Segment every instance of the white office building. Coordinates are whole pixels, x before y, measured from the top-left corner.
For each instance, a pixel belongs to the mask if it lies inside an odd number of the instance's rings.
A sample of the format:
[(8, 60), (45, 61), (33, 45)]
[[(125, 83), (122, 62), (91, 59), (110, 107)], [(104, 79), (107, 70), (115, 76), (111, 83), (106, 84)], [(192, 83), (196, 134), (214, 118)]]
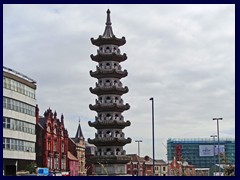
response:
[(35, 128), (36, 122), (35, 114), (36, 100), (35, 91), (36, 93), (36, 81), (16, 71), (6, 67), (3, 67), (3, 171), (4, 175), (16, 175), (16, 172), (20, 170), (25, 168), (27, 165), (36, 160), (35, 146), (36, 140)]

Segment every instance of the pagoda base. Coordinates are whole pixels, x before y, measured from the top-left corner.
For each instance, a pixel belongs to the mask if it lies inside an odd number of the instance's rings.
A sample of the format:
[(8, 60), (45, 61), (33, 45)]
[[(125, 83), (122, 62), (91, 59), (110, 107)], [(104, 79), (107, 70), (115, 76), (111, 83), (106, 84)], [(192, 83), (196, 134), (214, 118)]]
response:
[(126, 164), (96, 164), (95, 163), (94, 168), (95, 173), (93, 173), (97, 176), (99, 175), (102, 176), (125, 176), (127, 175), (127, 171)]

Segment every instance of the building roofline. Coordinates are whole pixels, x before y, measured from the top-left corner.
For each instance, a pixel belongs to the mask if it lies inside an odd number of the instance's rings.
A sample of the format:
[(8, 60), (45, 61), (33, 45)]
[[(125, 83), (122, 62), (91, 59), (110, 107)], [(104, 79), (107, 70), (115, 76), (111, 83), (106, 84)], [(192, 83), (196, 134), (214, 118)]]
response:
[[(167, 142), (182, 143), (191, 143), (206, 142), (213, 142), (213, 139), (211, 138), (168, 138)], [(220, 142), (227, 141), (234, 141), (235, 143), (235, 138), (220, 138)]]
[(29, 81), (30, 82), (34, 84), (36, 84), (36, 81), (29, 77), (17, 71), (7, 67), (3, 66), (3, 70), (6, 72), (8, 72), (19, 77)]

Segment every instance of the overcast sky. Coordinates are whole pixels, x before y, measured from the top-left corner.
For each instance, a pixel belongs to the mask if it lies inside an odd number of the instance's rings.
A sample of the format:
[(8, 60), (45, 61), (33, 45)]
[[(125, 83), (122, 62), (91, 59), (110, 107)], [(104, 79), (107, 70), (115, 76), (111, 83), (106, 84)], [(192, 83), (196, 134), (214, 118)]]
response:
[(155, 107), (155, 157), (166, 160), (166, 150), (164, 146), (168, 138), (210, 138), (210, 135), (216, 134), (216, 122), (211, 119), (217, 117), (222, 117), (224, 121), (220, 121), (220, 137), (235, 138), (235, 5), (194, 5), (122, 5), (80, 5), (17, 5), (3, 4), (3, 65), (18, 71), (36, 80), (37, 84), (37, 102), (42, 116), (47, 107), (57, 111), (59, 118), (62, 112), (65, 118), (65, 125), (71, 137), (76, 135), (79, 117), (85, 138), (93, 138), (96, 130), (88, 126), (88, 121), (93, 121), (97, 112), (89, 110), (89, 104), (94, 104), (97, 96), (90, 93), (89, 87), (95, 87), (96, 79), (89, 75), (90, 69), (95, 71), (97, 63), (90, 59), (90, 54), (97, 54), (97, 47), (91, 44), (90, 37), (96, 38), (104, 32), (107, 9), (110, 7), (113, 32), (118, 37), (126, 36), (127, 43), (120, 48), (122, 53), (127, 53), (128, 59), (121, 64), (123, 69), (128, 70), (128, 76), (122, 79), (123, 86), (129, 86), (129, 92), (122, 96), (125, 103), (130, 103), (131, 109), (122, 113), (126, 120), (131, 120), (131, 126), (124, 129), (125, 136), (132, 138), (132, 143), (123, 147), (129, 153), (137, 153), (137, 144), (134, 140), (142, 140), (141, 146), (141, 156), (148, 155), (152, 157), (152, 135), (151, 104), (150, 97), (154, 97)]

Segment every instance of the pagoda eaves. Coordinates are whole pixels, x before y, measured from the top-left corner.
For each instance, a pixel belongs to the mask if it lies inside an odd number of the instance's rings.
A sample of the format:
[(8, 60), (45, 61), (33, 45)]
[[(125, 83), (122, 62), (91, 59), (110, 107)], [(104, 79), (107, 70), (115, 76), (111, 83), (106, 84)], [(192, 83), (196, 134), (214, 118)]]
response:
[(112, 86), (106, 87), (102, 86), (98, 86), (94, 88), (91, 87), (89, 88), (90, 92), (99, 96), (99, 95), (110, 94), (122, 95), (128, 92), (129, 91), (127, 86), (123, 87), (125, 88), (121, 87)]
[(94, 122), (88, 121), (89, 126), (91, 127), (95, 127), (97, 129), (104, 129), (109, 128), (124, 129), (126, 127), (131, 125), (131, 122), (129, 121), (123, 122), (125, 121), (110, 120), (100, 121), (98, 120)]
[(115, 78), (119, 78), (119, 79), (127, 76), (128, 74), (127, 70), (121, 71), (122, 70), (110, 69), (103, 69), (97, 68), (97, 70), (93, 72), (93, 71), (90, 70), (90, 74), (92, 77), (100, 79), (101, 78), (106, 78), (110, 77)]
[(115, 53), (109, 54), (102, 54), (100, 53), (94, 56), (92, 53), (90, 56), (92, 60), (96, 62), (111, 61), (123, 62), (124, 61), (127, 59), (127, 55), (124, 53), (123, 55)]

